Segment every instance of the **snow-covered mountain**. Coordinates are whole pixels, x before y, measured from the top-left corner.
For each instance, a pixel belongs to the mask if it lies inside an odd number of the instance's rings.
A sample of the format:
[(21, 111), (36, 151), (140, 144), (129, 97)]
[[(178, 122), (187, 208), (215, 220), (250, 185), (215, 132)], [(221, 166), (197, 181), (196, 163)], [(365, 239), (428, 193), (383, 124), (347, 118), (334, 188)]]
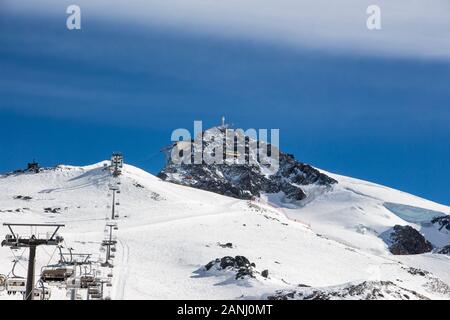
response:
[[(306, 196), (300, 200), (286, 199), (284, 192), (269, 193), (261, 188), (259, 197), (240, 199), (164, 181), (136, 167), (125, 165), (121, 176), (114, 178), (108, 168), (109, 160), (85, 167), (61, 166), (34, 171), (0, 176), (0, 218), (1, 222), (30, 223), (64, 223), (60, 233), (65, 239), (64, 246), (73, 248), (75, 252), (91, 252), (94, 259), (103, 259), (104, 253), (99, 251), (104, 235), (105, 222), (112, 212), (109, 185), (120, 182), (118, 231), (115, 231), (118, 243), (114, 261), (112, 287), (105, 288), (112, 299), (384, 299), (450, 299), (450, 255), (436, 253), (450, 243), (450, 232), (446, 223), (450, 208), (409, 194), (375, 184), (314, 169), (335, 184), (306, 183), (299, 186)], [(402, 229), (401, 234), (395, 232), (395, 226), (410, 226), (434, 247), (432, 252), (410, 255), (394, 255), (390, 250), (393, 244), (405, 245), (420, 248), (416, 243), (423, 244), (415, 233), (410, 240), (411, 231)], [(1, 247), (0, 252), (0, 274), (10, 274), (13, 257), (21, 257), (14, 273), (25, 277), (27, 252)], [(42, 266), (56, 262), (58, 258), (54, 247), (39, 247), (37, 254), (37, 275)], [(66, 290), (53, 287), (52, 298), (66, 299)], [(0, 299), (20, 299), (1, 292)], [(1, 240), (9, 231), (3, 226), (0, 230)], [(99, 268), (103, 274), (110, 272)]]

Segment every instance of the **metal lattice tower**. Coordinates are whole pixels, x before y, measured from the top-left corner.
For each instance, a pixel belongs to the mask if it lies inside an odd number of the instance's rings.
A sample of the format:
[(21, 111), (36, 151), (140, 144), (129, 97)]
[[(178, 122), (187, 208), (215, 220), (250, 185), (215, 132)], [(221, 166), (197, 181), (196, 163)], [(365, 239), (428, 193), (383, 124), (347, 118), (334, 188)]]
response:
[[(8, 227), (11, 233), (6, 235), (5, 240), (2, 241), (1, 246), (11, 247), (12, 249), (19, 248), (29, 248), (29, 254), (27, 274), (26, 292), (24, 298), (26, 300), (33, 300), (34, 278), (35, 274), (35, 270), (36, 248), (41, 245), (50, 246), (58, 246), (63, 240), (63, 238), (57, 235), (58, 230), (66, 225), (58, 224), (19, 224), (3, 223), (4, 226)], [(40, 227), (45, 228), (53, 228), (54, 231), (49, 238), (39, 238), (39, 235), (32, 234), (28, 237), (19, 237), (19, 234), (14, 232), (13, 228), (17, 227), (27, 227), (36, 228)]]
[(122, 153), (121, 153), (116, 152), (112, 154), (111, 161), (111, 169), (113, 176), (117, 177), (117, 176), (121, 175), (124, 162), (123, 156)]

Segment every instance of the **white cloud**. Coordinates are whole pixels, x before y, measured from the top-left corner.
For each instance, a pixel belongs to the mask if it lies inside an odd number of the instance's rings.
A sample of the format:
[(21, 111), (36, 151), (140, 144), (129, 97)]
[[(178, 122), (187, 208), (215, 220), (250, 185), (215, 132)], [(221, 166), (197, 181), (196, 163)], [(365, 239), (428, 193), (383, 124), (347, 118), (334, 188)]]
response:
[[(37, 11), (48, 13), (65, 15), (65, 7), (74, 3), (80, 6), (83, 14), (81, 19), (90, 19), (103, 18), (124, 21), (133, 25), (170, 27), (183, 32), (194, 32), (217, 36), (251, 39), (286, 45), (317, 48), (333, 51), (344, 51), (367, 54), (382, 54), (411, 57), (450, 58), (450, 1), (446, 0), (333, 0), (153, 0), (42, 0), (38, 1), (20, 0), (5, 0), (3, 7), (7, 11), (18, 11), (33, 14)], [(370, 31), (366, 28), (367, 7), (373, 4), (380, 5), (382, 16), (382, 30)]]

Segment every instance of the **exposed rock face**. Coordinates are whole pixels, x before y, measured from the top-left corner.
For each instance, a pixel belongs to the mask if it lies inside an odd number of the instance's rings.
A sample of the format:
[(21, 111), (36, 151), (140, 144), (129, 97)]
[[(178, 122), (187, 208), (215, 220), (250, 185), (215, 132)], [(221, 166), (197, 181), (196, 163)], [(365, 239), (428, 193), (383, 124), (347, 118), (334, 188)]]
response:
[[(161, 179), (171, 182), (217, 193), (241, 199), (250, 199), (254, 197), (258, 197), (263, 193), (283, 193), (288, 201), (296, 201), (305, 199), (306, 195), (301, 186), (314, 184), (328, 187), (338, 182), (308, 165), (297, 161), (292, 155), (279, 152), (279, 171), (271, 170), (270, 162), (271, 153), (267, 152), (262, 156), (248, 147), (256, 143), (248, 137), (242, 138), (232, 142), (236, 150), (245, 150), (245, 160), (234, 159), (231, 163), (226, 157), (230, 155), (223, 146), (228, 142), (225, 141), (203, 141), (203, 149), (211, 150), (212, 146), (219, 146), (223, 153), (224, 164), (208, 164), (203, 160), (201, 164), (194, 164), (195, 152), (194, 147), (190, 146), (181, 148), (177, 143), (173, 145), (169, 152), (175, 148), (184, 152), (190, 152), (192, 164), (176, 164), (170, 159), (165, 168), (158, 175)], [(257, 144), (262, 148), (270, 149), (271, 145), (260, 141)], [(226, 135), (226, 128), (218, 127), (219, 131)], [(259, 160), (252, 162), (248, 159)]]
[(416, 275), (424, 277), (429, 276), (430, 274), (429, 272), (421, 269), (409, 267), (410, 268), (405, 268), (409, 274), (414, 275)]
[(448, 245), (442, 248), (438, 251), (439, 254), (443, 254), (450, 255), (450, 245)]
[(431, 243), (425, 239), (423, 235), (413, 228), (409, 226), (404, 226), (396, 225), (390, 232), (388, 240), (389, 248), (390, 252), (395, 255), (403, 255), (420, 254), (432, 251), (433, 247)]
[(295, 290), (284, 290), (278, 291), (273, 295), (267, 297), (268, 300), (394, 300), (428, 300), (428, 298), (414, 291), (403, 288), (389, 281), (366, 281), (358, 284), (352, 284), (339, 287), (321, 288), (322, 289), (314, 288), (302, 287)]
[(410, 274), (414, 276), (423, 277), (426, 282), (422, 286), (429, 292), (433, 294), (437, 294), (442, 295), (442, 297), (446, 299), (450, 298), (450, 287), (444, 282), (433, 274), (428, 271), (421, 269), (409, 267), (410, 268), (403, 267), (401, 268), (405, 270)]
[(446, 215), (448, 216), (442, 216), (436, 217), (431, 220), (431, 223), (435, 225), (439, 228), (440, 231), (444, 230), (444, 229), (450, 232), (450, 216)]
[(206, 272), (213, 269), (218, 270), (229, 270), (236, 271), (236, 280), (243, 279), (247, 277), (254, 278), (255, 270), (253, 269), (257, 266), (255, 264), (250, 262), (246, 257), (242, 256), (236, 256), (235, 258), (228, 256), (218, 259), (212, 261), (205, 266)]

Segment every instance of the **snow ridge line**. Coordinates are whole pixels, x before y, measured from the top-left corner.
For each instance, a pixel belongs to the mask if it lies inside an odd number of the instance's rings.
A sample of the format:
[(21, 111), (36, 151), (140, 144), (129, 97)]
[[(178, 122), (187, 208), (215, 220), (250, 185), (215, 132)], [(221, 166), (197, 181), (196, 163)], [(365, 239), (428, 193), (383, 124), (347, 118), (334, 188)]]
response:
[(264, 200), (260, 198), (257, 198), (249, 201), (253, 202), (266, 205), (274, 209), (278, 212), (282, 214), (286, 219), (294, 222), (299, 223), (311, 230), (312, 230), (311, 224), (310, 224), (299, 219), (295, 219), (288, 216), (285, 212), (283, 208), (272, 203)]

